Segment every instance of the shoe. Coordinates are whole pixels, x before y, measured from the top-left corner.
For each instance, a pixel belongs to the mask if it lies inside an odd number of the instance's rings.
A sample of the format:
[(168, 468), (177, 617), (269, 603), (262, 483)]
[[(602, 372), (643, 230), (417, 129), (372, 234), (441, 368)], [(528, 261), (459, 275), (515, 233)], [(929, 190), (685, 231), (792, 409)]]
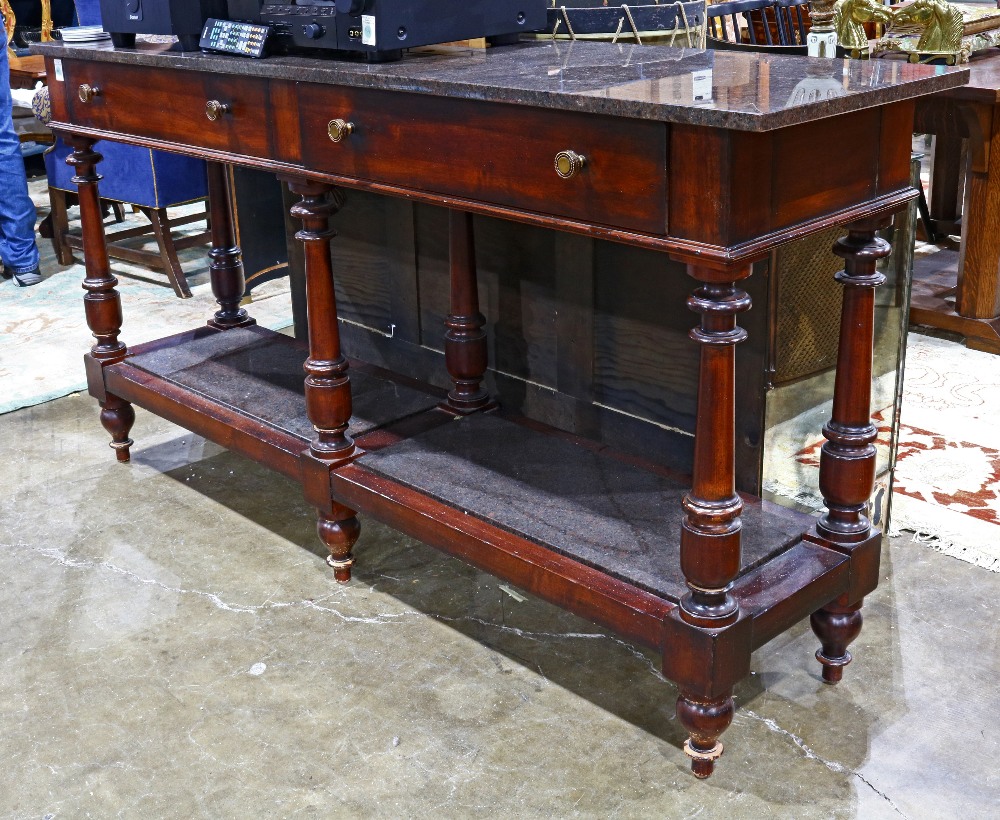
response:
[(15, 285), (19, 287), (27, 287), (35, 285), (41, 282), (43, 277), (40, 273), (39, 268), (36, 267), (29, 271), (20, 273), (12, 272)]
[(7, 279), (12, 278), (13, 274), (10, 270), (6, 268), (5, 264), (0, 260), (0, 277)]

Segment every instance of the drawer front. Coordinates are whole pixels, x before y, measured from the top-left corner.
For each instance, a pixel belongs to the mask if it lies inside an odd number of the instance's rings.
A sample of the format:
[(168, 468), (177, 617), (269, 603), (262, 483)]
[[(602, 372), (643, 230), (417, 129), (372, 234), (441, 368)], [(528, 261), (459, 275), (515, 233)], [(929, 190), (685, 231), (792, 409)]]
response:
[[(268, 83), (264, 79), (227, 77), (204, 73), (96, 63), (84, 63), (67, 60), (63, 62), (65, 79), (61, 91), (71, 123), (127, 134), (259, 157), (272, 157), (266, 104)], [(215, 101), (226, 107), (217, 109), (214, 122), (207, 115), (210, 101)], [(88, 95), (83, 85), (95, 90)]]
[[(665, 234), (667, 221), (667, 128), (665, 124), (470, 100), (456, 100), (426, 95), (302, 84), (298, 87), (303, 161), (309, 167), (341, 175), (438, 194), (458, 196), (534, 212), (655, 234)], [(573, 172), (567, 179), (556, 173), (556, 157), (563, 151), (584, 157), (582, 167), (573, 167), (572, 157), (563, 157), (563, 172)], [(354, 126), (350, 133), (341, 125), (329, 126), (335, 119)]]

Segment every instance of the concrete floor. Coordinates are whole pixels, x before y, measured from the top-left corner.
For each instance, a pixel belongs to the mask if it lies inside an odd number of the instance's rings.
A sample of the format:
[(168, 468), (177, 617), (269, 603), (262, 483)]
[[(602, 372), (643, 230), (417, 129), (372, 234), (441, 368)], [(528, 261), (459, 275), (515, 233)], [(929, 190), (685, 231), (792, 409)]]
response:
[(3, 497), (0, 503), (0, 660), (0, 762), (0, 816), (19, 818), (365, 817), (570, 816), (592, 817), (979, 818), (1000, 814), (1000, 694), (995, 683), (1000, 675), (1000, 577), (899, 538), (885, 551), (884, 582), (866, 606), (866, 626), (841, 687), (820, 683), (811, 632), (803, 623), (754, 655), (754, 675), (736, 690), (738, 710), (716, 776), (704, 782), (690, 775), (673, 709), (676, 690), (658, 675), (655, 658), (543, 602), (503, 590), (499, 581), (369, 520), (359, 545), (355, 582), (335, 586), (313, 531), (313, 516), (293, 483), (139, 410), (132, 465), (116, 465), (91, 398), (74, 396), (0, 417)]

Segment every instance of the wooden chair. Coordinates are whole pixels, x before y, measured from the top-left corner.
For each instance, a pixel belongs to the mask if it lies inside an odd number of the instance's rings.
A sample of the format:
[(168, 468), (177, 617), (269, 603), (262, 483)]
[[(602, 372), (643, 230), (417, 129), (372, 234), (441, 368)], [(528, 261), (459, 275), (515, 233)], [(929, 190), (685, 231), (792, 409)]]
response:
[[(133, 207), (145, 216), (150, 224), (108, 232), (107, 245), (109, 257), (164, 271), (177, 297), (186, 298), (192, 295), (178, 258), (178, 250), (209, 243), (210, 235), (208, 229), (177, 239), (172, 232), (185, 224), (207, 221), (207, 209), (171, 219), (167, 213), (167, 207), (207, 200), (207, 183), (203, 161), (159, 151), (103, 141), (94, 146), (104, 157), (102, 167), (107, 173), (101, 187), (102, 200)], [(83, 250), (82, 238), (70, 231), (67, 210), (74, 203), (77, 189), (72, 180), (73, 173), (65, 161), (72, 149), (59, 138), (44, 158), (48, 178), (51, 209), (51, 239), (59, 264), (73, 264), (73, 250)], [(150, 234), (156, 241), (158, 250), (148, 250), (123, 243)], [(113, 208), (117, 217), (121, 212), (120, 207)]]
[[(209, 243), (209, 229), (178, 239), (173, 236), (174, 229), (195, 222), (207, 222), (207, 207), (195, 213), (171, 219), (166, 208), (207, 200), (208, 195), (205, 163), (201, 160), (135, 146), (102, 141), (94, 146), (104, 157), (102, 166), (105, 176), (100, 188), (102, 199), (109, 202), (117, 217), (123, 213), (122, 205), (131, 207), (144, 215), (150, 224), (107, 233), (108, 255), (113, 258), (164, 271), (177, 297), (186, 298), (192, 295), (178, 259), (178, 250)], [(59, 264), (72, 264), (74, 250), (82, 250), (82, 239), (69, 231), (67, 209), (74, 203), (77, 189), (72, 180), (73, 173), (65, 161), (72, 149), (59, 138), (45, 156), (51, 207), (50, 219), (45, 232), (49, 233)], [(75, 0), (80, 25), (101, 25), (100, 6), (98, 0)], [(136, 248), (131, 240), (150, 235), (156, 239), (157, 251)], [(36, 94), (36, 114), (44, 123), (48, 110), (48, 99), (39, 100)], [(42, 89), (39, 95), (47, 95), (48, 89)]]
[(737, 45), (747, 45), (756, 50), (778, 49), (778, 53), (800, 53), (786, 51), (785, 47), (805, 47), (810, 21), (808, 9), (809, 0), (733, 0), (707, 6), (708, 36), (716, 40)]
[(810, 9), (809, 0), (775, 0), (774, 9), (777, 19), (780, 41), (782, 45), (805, 45), (807, 40), (807, 34), (811, 26)]

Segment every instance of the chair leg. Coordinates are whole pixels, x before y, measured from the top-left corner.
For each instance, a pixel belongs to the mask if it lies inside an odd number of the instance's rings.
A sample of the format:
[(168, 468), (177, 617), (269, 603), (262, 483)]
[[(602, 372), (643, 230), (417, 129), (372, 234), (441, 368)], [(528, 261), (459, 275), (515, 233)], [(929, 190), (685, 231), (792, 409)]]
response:
[(66, 241), (66, 236), (69, 230), (67, 210), (67, 193), (61, 190), (49, 187), (51, 226), (51, 240), (54, 252), (59, 265), (66, 266), (73, 264), (74, 260), (71, 249)]
[(170, 228), (168, 217), (165, 208), (147, 208), (143, 207), (142, 211), (151, 222), (163, 262), (165, 271), (177, 296), (181, 298), (190, 298), (192, 294), (180, 265)]

